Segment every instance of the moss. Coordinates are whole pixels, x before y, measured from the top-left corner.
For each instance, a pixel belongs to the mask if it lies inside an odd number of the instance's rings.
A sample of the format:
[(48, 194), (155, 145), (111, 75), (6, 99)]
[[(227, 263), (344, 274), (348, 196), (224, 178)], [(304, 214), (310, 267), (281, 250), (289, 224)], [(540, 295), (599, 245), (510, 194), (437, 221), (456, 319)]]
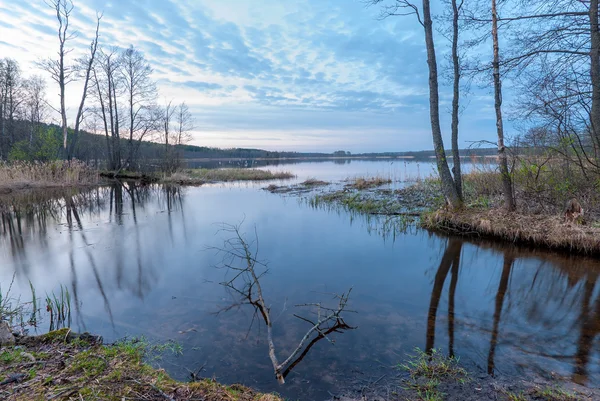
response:
[[(175, 381), (163, 370), (154, 369), (143, 361), (153, 349), (178, 352), (172, 344), (154, 348), (144, 341), (126, 341), (107, 346), (86, 344), (80, 341), (64, 341), (69, 330), (62, 330), (27, 341), (17, 349), (13, 347), (5, 348), (0, 356), (0, 370), (5, 378), (8, 373), (22, 373), (26, 375), (25, 382), (18, 384), (9, 384), (3, 388), (9, 395), (6, 401), (43, 400), (49, 399), (106, 400), (138, 399), (159, 400), (168, 398), (181, 399), (202, 399), (209, 401), (281, 401), (278, 396), (258, 393), (241, 385), (225, 386), (211, 380), (205, 380), (193, 383), (183, 383)], [(31, 367), (31, 359), (22, 357), (23, 351), (45, 360), (45, 363)]]

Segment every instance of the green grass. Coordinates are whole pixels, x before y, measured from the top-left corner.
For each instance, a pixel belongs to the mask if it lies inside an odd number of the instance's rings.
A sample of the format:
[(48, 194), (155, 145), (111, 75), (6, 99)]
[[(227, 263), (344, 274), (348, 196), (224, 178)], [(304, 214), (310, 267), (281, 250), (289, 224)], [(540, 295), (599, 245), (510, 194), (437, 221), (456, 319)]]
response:
[(547, 387), (540, 389), (535, 389), (533, 394), (540, 399), (546, 401), (576, 401), (580, 399), (575, 395), (562, 389), (553, 387)]
[(409, 355), (407, 362), (398, 365), (398, 367), (409, 372), (410, 376), (408, 383), (408, 388), (413, 389), (421, 401), (440, 401), (444, 399), (444, 394), (440, 389), (440, 383), (445, 383), (452, 382), (460, 384), (465, 384), (470, 380), (467, 371), (459, 366), (459, 359), (452, 357), (443, 355), (439, 350), (433, 349), (428, 353), (416, 348), (413, 355)]

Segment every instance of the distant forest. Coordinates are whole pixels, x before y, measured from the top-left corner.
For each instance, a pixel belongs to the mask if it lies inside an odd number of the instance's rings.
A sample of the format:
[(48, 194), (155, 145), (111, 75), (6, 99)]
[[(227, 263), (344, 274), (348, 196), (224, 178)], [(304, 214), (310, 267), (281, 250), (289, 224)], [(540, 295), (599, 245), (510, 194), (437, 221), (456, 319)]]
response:
[[(434, 150), (395, 152), (363, 153), (353, 153), (346, 151), (338, 151), (330, 153), (317, 152), (270, 151), (261, 149), (241, 148), (231, 148), (227, 149), (190, 145), (171, 145), (181, 159), (258, 159), (263, 158), (274, 159), (297, 158), (351, 158), (402, 157), (412, 157), (418, 159), (435, 157)], [(32, 153), (27, 149), (19, 150), (19, 142), (29, 146), (28, 141), (15, 141), (15, 145), (9, 150), (9, 159), (16, 160), (34, 160), (47, 161), (59, 158), (61, 148), (62, 134), (61, 127), (53, 124), (40, 123), (36, 128), (38, 132), (36, 152)], [(108, 157), (105, 144), (106, 138), (102, 135), (81, 131), (73, 152), (73, 157), (94, 165), (102, 166)], [(139, 159), (148, 161), (161, 159), (164, 155), (165, 144), (156, 142), (144, 141), (140, 143), (139, 154)], [(497, 151), (495, 148), (475, 148), (463, 150), (462, 155), (466, 157), (496, 155)], [(31, 129), (29, 121), (12, 121), (18, 137), (27, 137), (27, 132)], [(121, 139), (121, 146), (124, 152), (127, 147), (127, 139)], [(69, 129), (69, 136), (73, 135), (73, 131)]]

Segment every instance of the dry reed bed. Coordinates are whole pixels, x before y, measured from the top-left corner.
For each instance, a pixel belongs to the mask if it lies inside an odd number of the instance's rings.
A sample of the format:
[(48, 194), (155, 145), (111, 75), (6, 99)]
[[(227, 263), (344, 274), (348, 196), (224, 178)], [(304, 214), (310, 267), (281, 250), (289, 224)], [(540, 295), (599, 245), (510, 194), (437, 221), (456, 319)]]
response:
[(428, 229), (441, 231), (470, 236), (488, 237), (512, 242), (546, 247), (552, 249), (591, 255), (600, 255), (600, 228), (570, 223), (565, 223), (561, 217), (548, 215), (529, 215), (517, 213), (507, 213), (500, 209), (479, 210), (467, 209), (462, 211), (454, 212), (442, 210), (423, 215), (421, 222), (422, 226)]
[(281, 180), (294, 178), (296, 176), (289, 172), (273, 172), (268, 170), (237, 168), (224, 168), (222, 169), (186, 169), (160, 178), (160, 182), (167, 183), (175, 183), (183, 185), (199, 185), (211, 182), (253, 181)]
[(96, 185), (100, 183), (98, 171), (89, 167), (81, 161), (73, 160), (74, 161), (29, 162), (0, 163), (0, 193), (9, 193), (16, 189), (39, 188), (62, 187), (87, 186)]

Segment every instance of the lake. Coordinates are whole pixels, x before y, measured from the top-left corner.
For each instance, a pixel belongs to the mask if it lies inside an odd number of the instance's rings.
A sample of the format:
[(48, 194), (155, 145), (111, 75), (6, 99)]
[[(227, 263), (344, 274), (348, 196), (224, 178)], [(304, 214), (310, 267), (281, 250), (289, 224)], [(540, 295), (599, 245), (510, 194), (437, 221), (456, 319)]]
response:
[[(512, 376), (556, 374), (593, 387), (600, 385), (600, 262), (594, 259), (433, 234), (413, 227), (406, 232), (381, 232), (381, 220), (353, 215), (339, 210), (314, 209), (297, 197), (276, 195), (260, 189), (270, 183), (216, 184), (199, 187), (137, 186), (126, 184), (81, 191), (37, 193), (18, 204), (4, 205), (0, 230), (0, 284), (4, 293), (15, 274), (11, 293), (30, 299), (30, 281), (41, 298), (66, 286), (72, 299), (72, 329), (100, 334), (108, 343), (127, 336), (145, 336), (154, 341), (174, 340), (183, 347), (183, 355), (163, 358), (159, 363), (176, 378), (185, 380), (191, 372), (202, 367), (201, 375), (227, 383), (239, 382), (263, 391), (276, 391), (291, 399), (324, 400), (348, 387), (396, 373), (394, 367), (416, 348), (437, 348), (456, 355), (471, 372)], [(230, 234), (219, 231), (219, 223), (238, 224), (249, 240), (259, 237), (259, 259), (268, 261), (269, 273), (261, 278), (261, 286), (274, 318), (274, 340), (281, 361), (293, 350), (310, 325), (292, 315), (303, 311), (293, 305), (314, 302), (334, 303), (333, 295), (352, 289), (346, 322), (356, 328), (318, 342), (288, 376), (286, 385), (277, 385), (269, 359), (264, 325), (253, 319), (253, 309), (246, 304), (226, 311), (233, 298), (220, 284), (228, 274), (218, 267), (223, 258), (210, 247), (221, 247)], [(333, 181), (360, 175), (390, 175), (394, 180), (409, 181), (432, 170), (431, 163), (353, 161), (349, 163), (303, 163), (270, 167), (296, 172), (298, 181), (311, 177)], [(47, 315), (38, 330), (48, 330)]]

